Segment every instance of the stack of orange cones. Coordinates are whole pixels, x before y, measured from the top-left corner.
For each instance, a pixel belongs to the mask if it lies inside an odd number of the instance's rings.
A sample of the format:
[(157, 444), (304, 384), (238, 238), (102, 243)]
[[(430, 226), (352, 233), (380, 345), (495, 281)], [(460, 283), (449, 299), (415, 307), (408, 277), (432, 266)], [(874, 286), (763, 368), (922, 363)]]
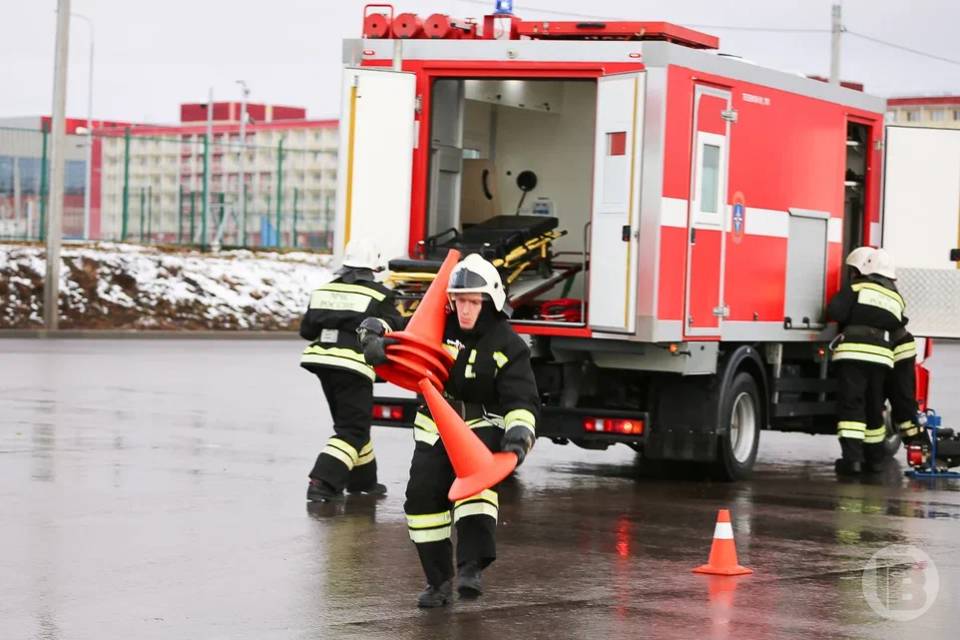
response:
[(725, 509), (720, 509), (718, 514), (713, 541), (707, 564), (698, 567), (692, 570), (696, 573), (729, 576), (744, 575), (754, 573), (751, 569), (739, 565), (734, 539), (729, 510)]

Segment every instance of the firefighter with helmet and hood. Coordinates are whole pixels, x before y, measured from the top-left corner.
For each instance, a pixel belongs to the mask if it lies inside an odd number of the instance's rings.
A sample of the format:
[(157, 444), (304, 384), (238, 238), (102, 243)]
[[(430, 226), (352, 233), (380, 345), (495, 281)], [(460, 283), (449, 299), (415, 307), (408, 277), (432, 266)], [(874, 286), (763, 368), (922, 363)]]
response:
[[(521, 464), (533, 445), (540, 402), (528, 348), (508, 322), (504, 287), (496, 267), (476, 253), (466, 256), (452, 271), (447, 288), (451, 308), (444, 329), (444, 347), (456, 358), (444, 390), (445, 397), (461, 414), (465, 422), (490, 450), (515, 452)], [(410, 537), (416, 547), (428, 584), (417, 600), (420, 608), (442, 607), (452, 600), (454, 574), (454, 549), (451, 540), (452, 528), (456, 529), (457, 590), (461, 598), (475, 598), (482, 594), (481, 572), (496, 558), (495, 531), (498, 514), (498, 495), (495, 487), (451, 504), (446, 496), (456, 476), (428, 408), (422, 404), (415, 419), (415, 444), (404, 506)], [(364, 353), (374, 364), (385, 361), (384, 348), (390, 338), (371, 334), (366, 337)]]
[(402, 319), (395, 306), (395, 297), (392, 291), (375, 280), (375, 272), (381, 270), (381, 252), (375, 242), (363, 237), (348, 242), (341, 267), (332, 280), (312, 292), (308, 308), (301, 320), (299, 335), (312, 343), (302, 352), (300, 366), (319, 377), (332, 417), (334, 433), (318, 456), (309, 476), (307, 499), (313, 502), (325, 502), (342, 497), (344, 488), (351, 493), (386, 494), (386, 487), (377, 482), (377, 467), (370, 437), (375, 371), (364, 359), (357, 332), (363, 322), (383, 329), (400, 327)]
[(893, 335), (903, 328), (905, 304), (895, 285), (896, 275), (892, 259), (885, 250), (860, 247), (851, 252), (845, 262), (853, 271), (852, 277), (831, 300), (827, 309), (827, 316), (839, 324), (840, 333), (833, 343), (832, 359), (838, 383), (838, 432), (842, 456), (835, 464), (838, 475), (854, 475), (881, 471), (886, 460), (884, 445), (886, 429), (883, 413), (885, 380), (894, 367)]

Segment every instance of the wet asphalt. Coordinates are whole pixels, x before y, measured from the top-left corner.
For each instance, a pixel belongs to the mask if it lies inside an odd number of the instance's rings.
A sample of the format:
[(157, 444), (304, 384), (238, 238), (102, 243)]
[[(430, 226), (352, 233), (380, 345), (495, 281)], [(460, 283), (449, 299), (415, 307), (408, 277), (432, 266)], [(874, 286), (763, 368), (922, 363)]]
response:
[[(623, 445), (600, 453), (540, 441), (528, 461), (502, 489), (498, 561), (485, 573), (486, 595), (442, 610), (420, 611), (413, 604), (424, 582), (403, 521), (402, 498), (413, 441), (406, 430), (377, 428), (374, 438), (386, 499), (352, 498), (341, 504), (312, 506), (304, 501), (307, 473), (331, 426), (317, 380), (297, 367), (297, 341), (0, 340), (0, 638), (513, 638), (954, 638), (960, 614), (960, 481), (909, 481), (898, 467), (882, 478), (838, 483), (831, 469), (838, 446), (833, 438), (764, 432), (755, 479), (730, 485), (692, 477), (686, 468), (667, 478), (650, 474)], [(707, 559), (718, 508), (731, 509), (739, 559), (756, 573), (740, 578), (714, 578), (690, 573)], [(936, 352), (934, 402), (960, 422), (960, 345), (945, 345)]]

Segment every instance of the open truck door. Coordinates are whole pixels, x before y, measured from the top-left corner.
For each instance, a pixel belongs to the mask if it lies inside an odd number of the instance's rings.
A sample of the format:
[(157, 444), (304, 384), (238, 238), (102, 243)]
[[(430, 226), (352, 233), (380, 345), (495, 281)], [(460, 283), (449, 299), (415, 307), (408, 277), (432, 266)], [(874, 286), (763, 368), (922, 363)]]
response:
[(897, 266), (899, 288), (907, 303), (906, 313), (910, 320), (909, 328), (915, 336), (960, 338), (960, 267), (952, 254), (960, 245), (960, 130), (897, 126), (887, 126), (885, 133), (885, 160), (882, 246), (891, 253)]
[(334, 254), (338, 261), (351, 237), (361, 235), (376, 240), (386, 258), (407, 255), (409, 236), (413, 154), (415, 142), (415, 74), (388, 70), (365, 68), (348, 68), (343, 71), (338, 174), (337, 209)]
[(639, 227), (639, 192), (641, 165), (643, 108), (645, 77), (643, 73), (627, 73), (602, 77), (598, 80), (593, 191), (593, 209), (591, 231), (589, 289), (590, 298), (588, 315), (591, 328), (613, 332), (634, 333), (636, 329), (636, 279)]

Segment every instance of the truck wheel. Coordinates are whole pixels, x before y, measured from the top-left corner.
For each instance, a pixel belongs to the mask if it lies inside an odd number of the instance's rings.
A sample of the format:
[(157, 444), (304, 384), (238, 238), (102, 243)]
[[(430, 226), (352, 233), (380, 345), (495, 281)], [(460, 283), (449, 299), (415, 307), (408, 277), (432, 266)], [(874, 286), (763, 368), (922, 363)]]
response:
[(751, 474), (758, 450), (759, 436), (762, 425), (762, 407), (758, 388), (753, 376), (742, 371), (735, 376), (721, 403), (721, 420), (725, 421), (725, 433), (719, 438), (718, 455), (714, 470), (719, 478), (730, 481), (748, 478)]

